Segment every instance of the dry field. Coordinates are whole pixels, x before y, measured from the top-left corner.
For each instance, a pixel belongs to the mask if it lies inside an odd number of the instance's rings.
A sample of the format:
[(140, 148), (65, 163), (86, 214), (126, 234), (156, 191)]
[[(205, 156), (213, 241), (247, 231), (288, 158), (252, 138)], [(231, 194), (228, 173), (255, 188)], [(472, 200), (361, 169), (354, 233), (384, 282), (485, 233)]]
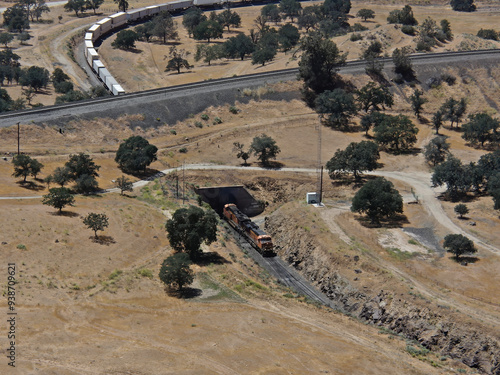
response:
[[(241, 251), (221, 226), (218, 242), (204, 249), (221, 255), (214, 263), (192, 266), (196, 273), (192, 298), (180, 299), (166, 292), (157, 277), (161, 261), (172, 252), (165, 237), (164, 222), (180, 201), (159, 198), (157, 183), (124, 197), (112, 193), (98, 197), (77, 197), (76, 204), (60, 216), (37, 200), (0, 200), (0, 256), (2, 263), (16, 262), (18, 317), (16, 374), (298, 374), (321, 373), (348, 374), (451, 374), (466, 367), (432, 353), (420, 360), (408, 354), (405, 341), (340, 314), (309, 304), (275, 282)], [(356, 188), (325, 181), (325, 210), (319, 213), (302, 203), (306, 192), (315, 187), (315, 176), (286, 172), (187, 171), (186, 182), (202, 186), (246, 184), (255, 196), (270, 203), (265, 216), (285, 205), (285, 211), (299, 228), (324, 228), (318, 237), (333, 250), (353, 254), (354, 249), (363, 248), (370, 261), (361, 280), (341, 262), (334, 266), (360, 288), (386, 288), (414, 294), (417, 300), (442, 303), (462, 315), (465, 321), (479, 321), (497, 334), (500, 320), (499, 257), (479, 248), (479, 261), (464, 268), (448, 256), (438, 257), (399, 228), (367, 228), (346, 208)], [(63, 164), (70, 153), (89, 152), (101, 167), (99, 185), (105, 188), (113, 186), (111, 181), (122, 174), (112, 159), (121, 140), (132, 135), (142, 135), (160, 148), (160, 158), (150, 168), (160, 170), (186, 163), (240, 164), (231, 149), (236, 141), (249, 145), (254, 136), (263, 132), (275, 138), (282, 150), (277, 160), (286, 167), (315, 167), (318, 117), (300, 101), (276, 102), (256, 99), (247, 104), (236, 103), (240, 113), (231, 114), (228, 107), (211, 107), (203, 112), (224, 122), (214, 126), (202, 121), (201, 113), (176, 124), (162, 124), (142, 130), (140, 116), (69, 122), (63, 134), (49, 126), (21, 126), (22, 150), (46, 164), (41, 179)], [(487, 103), (497, 102), (499, 75), (497, 68), (476, 70), (452, 69), (448, 72), (458, 77), (456, 85), (426, 90), (425, 118), (429, 118), (447, 97), (468, 97), (470, 112), (485, 110), (495, 113)], [(439, 202), (457, 225), (493, 245), (500, 247), (499, 219), (490, 199), (483, 197), (467, 203), (470, 209), (469, 220), (459, 220), (453, 212), (454, 203)], [(44, 184), (38, 181), (28, 190), (14, 180), (10, 160), (0, 160), (0, 196), (37, 196), (47, 193)], [(382, 153), (383, 170), (423, 174), (431, 172), (421, 154), (396, 156)], [(77, 19), (65, 13), (60, 27), (54, 9), (49, 15), (57, 21), (45, 30), (48, 38), (33, 44), (35, 49), (49, 48), (57, 36), (70, 35), (70, 28), (92, 22), (93, 18)], [(322, 161), (327, 161), (338, 148), (365, 139), (362, 132), (342, 133), (323, 127)], [(420, 205), (405, 205), (406, 227), (433, 227), (439, 239), (449, 233)], [(96, 243), (80, 219), (89, 212), (105, 212), (110, 218), (110, 226), (102, 233), (103, 243)], [(441, 128), (451, 144), (453, 153), (465, 161), (476, 161), (484, 152), (465, 145), (460, 133)], [(410, 115), (408, 99), (412, 88), (396, 89), (395, 105), (390, 112)], [(15, 128), (1, 128), (0, 151), (15, 153), (17, 136)], [(455, 31), (454, 15), (447, 7), (414, 7), (418, 20), (423, 11), (434, 12), (436, 19), (449, 18)], [(236, 68), (236, 75), (257, 70), (246, 61), (214, 66), (214, 75)], [(142, 59), (141, 82), (153, 85), (155, 72), (145, 53), (133, 57)], [(208, 70), (199, 65), (192, 73), (177, 75), (162, 74), (163, 79), (208, 78)], [(466, 33), (475, 25), (480, 29), (485, 14), (479, 12), (459, 26)], [(422, 147), (432, 138), (433, 130), (420, 123), (417, 147)], [(385, 20), (380, 14), (398, 6), (369, 4), (381, 18), (369, 26)], [(1, 334), (0, 345), (3, 349), (1, 367), (6, 366), (7, 335)], [(298, 82), (268, 88), (276, 91), (297, 90)], [(152, 56), (163, 57), (165, 46), (151, 44)], [(369, 81), (367, 76), (349, 77), (358, 88)], [(281, 56), (269, 67), (286, 66), (290, 56)], [(393, 181), (406, 198), (412, 186)], [(120, 64), (118, 74), (128, 75), (125, 66), (133, 64)], [(110, 61), (122, 51), (111, 51), (107, 57)], [(353, 2), (353, 13), (364, 3)], [(394, 33), (383, 25), (376, 30)], [(182, 147), (189, 149), (186, 154), (177, 152)], [(6, 312), (5, 298), (0, 306)], [(63, 51), (65, 42), (55, 50)], [(193, 125), (201, 120), (203, 128)]]

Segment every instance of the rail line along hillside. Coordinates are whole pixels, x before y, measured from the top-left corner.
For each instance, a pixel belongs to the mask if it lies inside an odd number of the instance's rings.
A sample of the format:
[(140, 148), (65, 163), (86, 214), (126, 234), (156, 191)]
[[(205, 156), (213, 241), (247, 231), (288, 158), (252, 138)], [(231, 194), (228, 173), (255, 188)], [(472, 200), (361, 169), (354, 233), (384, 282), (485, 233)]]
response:
[(123, 88), (110, 73), (106, 68), (100, 59), (96, 46), (100, 38), (110, 33), (126, 26), (143, 22), (155, 16), (161, 12), (166, 11), (172, 14), (177, 14), (191, 7), (196, 6), (203, 8), (221, 7), (225, 4), (233, 4), (244, 3), (240, 0), (178, 0), (167, 3), (129, 10), (125, 12), (120, 12), (104, 18), (92, 25), (85, 34), (85, 57), (89, 66), (103, 83), (106, 88), (114, 95), (122, 95), (126, 93)]

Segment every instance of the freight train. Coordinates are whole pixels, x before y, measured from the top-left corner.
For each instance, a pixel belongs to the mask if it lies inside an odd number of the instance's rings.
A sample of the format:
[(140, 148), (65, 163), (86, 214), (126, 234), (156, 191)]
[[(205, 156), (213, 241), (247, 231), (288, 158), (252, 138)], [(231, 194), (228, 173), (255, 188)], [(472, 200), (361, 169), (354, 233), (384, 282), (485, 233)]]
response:
[(223, 211), (223, 215), (231, 226), (247, 238), (252, 245), (264, 256), (276, 256), (271, 236), (258, 227), (259, 226), (239, 210), (235, 204), (225, 204)]
[(111, 32), (124, 27), (129, 24), (139, 23), (151, 18), (163, 11), (167, 11), (171, 13), (177, 13), (187, 9), (193, 6), (206, 7), (222, 6), (227, 3), (238, 3), (242, 0), (177, 0), (168, 3), (144, 7), (144, 8), (128, 10), (127, 12), (121, 12), (114, 14), (99, 21), (92, 25), (85, 33), (85, 55), (87, 63), (100, 79), (108, 90), (114, 95), (121, 95), (126, 93), (122, 87), (110, 73), (99, 58), (99, 55), (95, 47), (96, 42), (102, 37)]

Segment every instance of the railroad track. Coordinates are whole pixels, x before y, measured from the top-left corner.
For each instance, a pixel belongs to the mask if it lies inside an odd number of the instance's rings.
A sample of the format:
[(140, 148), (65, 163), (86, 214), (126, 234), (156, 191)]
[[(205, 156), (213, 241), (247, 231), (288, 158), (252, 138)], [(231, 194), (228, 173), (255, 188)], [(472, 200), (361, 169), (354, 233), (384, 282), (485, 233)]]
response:
[(325, 295), (316, 289), (291, 266), (284, 261), (279, 256), (269, 257), (264, 257), (239, 233), (235, 229), (228, 225), (233, 236), (240, 247), (246, 253), (252, 257), (257, 264), (268, 271), (273, 276), (277, 279), (279, 283), (294, 290), (295, 292), (323, 305), (333, 308), (338, 309), (334, 302)]
[[(0, 114), (0, 127), (11, 126), (18, 122), (23, 123), (40, 122), (53, 120), (71, 116), (83, 115), (96, 112), (104, 112), (121, 108), (126, 108), (137, 105), (146, 105), (154, 102), (158, 102), (177, 97), (182, 97), (201, 92), (216, 92), (222, 89), (240, 89), (251, 86), (256, 86), (268, 83), (293, 80), (297, 78), (298, 68), (288, 69), (213, 80), (168, 87), (127, 94), (115, 97), (108, 97), (50, 106), (20, 111), (7, 112)], [(500, 56), (500, 49), (487, 50), (417, 54), (411, 56), (414, 66), (435, 65), (443, 66), (452, 63), (476, 62), (481, 63), (487, 60), (498, 60)], [(352, 60), (340, 69), (340, 73), (356, 73), (363, 72), (366, 63), (362, 60)], [(382, 59), (388, 69), (392, 66), (392, 59), (387, 58)]]

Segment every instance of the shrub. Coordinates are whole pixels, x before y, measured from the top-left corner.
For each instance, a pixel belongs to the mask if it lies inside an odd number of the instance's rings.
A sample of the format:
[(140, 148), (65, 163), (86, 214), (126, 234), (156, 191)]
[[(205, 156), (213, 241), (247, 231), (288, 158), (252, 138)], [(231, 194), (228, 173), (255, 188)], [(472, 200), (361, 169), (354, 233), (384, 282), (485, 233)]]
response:
[(441, 75), (441, 79), (445, 82), (450, 86), (454, 85), (456, 82), (456, 77), (448, 73), (444, 73), (442, 74)]
[(180, 151), (178, 152), (183, 153), (187, 153), (188, 151), (189, 150), (185, 147), (184, 147), (178, 150)]
[(403, 25), (401, 29), (402, 32), (407, 35), (414, 36), (416, 35), (416, 30), (413, 26), (409, 25)]
[(351, 31), (358, 32), (364, 31), (368, 30), (368, 28), (359, 23), (355, 23), (351, 28)]
[(19, 244), (15, 247), (20, 250), (25, 250), (27, 249), (25, 245), (23, 244)]
[(230, 112), (234, 114), (237, 114), (239, 111), (239, 109), (234, 106), (230, 106), (229, 109)]
[(173, 135), (177, 135), (177, 134), (176, 130), (172, 129), (171, 128), (170, 133)]
[(498, 41), (499, 39), (499, 33), (492, 29), (481, 29), (477, 32), (477, 36), (483, 39), (493, 40)]
[(222, 123), (222, 121), (220, 117), (215, 117), (213, 121), (213, 125), (220, 124)]
[(209, 120), (209, 116), (206, 114), (202, 114), (201, 117), (202, 120), (207, 121)]
[(197, 121), (196, 120), (195, 125), (197, 128), (203, 128), (203, 124), (201, 122)]
[(354, 42), (360, 40), (364, 39), (363, 38), (361, 34), (357, 33), (353, 33), (352, 35), (351, 33), (350, 40)]

